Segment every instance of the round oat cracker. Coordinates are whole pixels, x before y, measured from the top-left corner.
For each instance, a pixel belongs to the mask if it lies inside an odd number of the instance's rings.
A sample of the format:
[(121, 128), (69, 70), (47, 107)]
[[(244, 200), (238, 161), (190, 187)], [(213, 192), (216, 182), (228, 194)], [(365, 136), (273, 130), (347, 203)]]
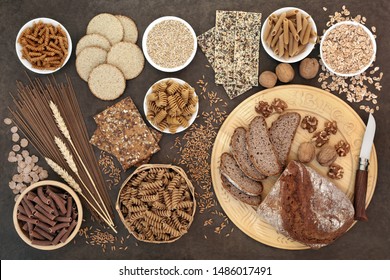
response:
[(124, 34), (122, 25), (119, 19), (117, 19), (114, 15), (106, 13), (101, 14), (97, 15), (93, 18), (92, 18), (87, 27), (87, 34), (99, 34), (105, 37), (109, 40), (112, 45), (119, 42), (123, 39), (123, 34)]
[(89, 76), (88, 83), (90, 89), (93, 94), (98, 98), (102, 100), (113, 100), (117, 98), (123, 94), (126, 85), (126, 81), (121, 71), (116, 67), (112, 65), (108, 64), (101, 64), (93, 69)]
[(77, 44), (76, 49), (76, 56), (84, 49), (88, 47), (99, 47), (107, 51), (108, 53), (109, 49), (110, 51), (111, 45), (107, 38), (99, 34), (89, 34), (82, 37)]
[(120, 15), (116, 15), (116, 16), (120, 21), (123, 27), (124, 33), (123, 39), (122, 40), (126, 42), (136, 43), (138, 36), (138, 30), (136, 25), (134, 21), (130, 18), (126, 16)]
[(88, 78), (92, 70), (97, 66), (106, 62), (107, 54), (107, 53), (104, 49), (97, 47), (87, 47), (79, 53), (79, 54), (76, 58), (76, 68), (77, 72), (82, 79), (87, 82), (88, 82)]
[(112, 46), (110, 50), (107, 55), (107, 62), (119, 68), (123, 72), (124, 76), (127, 80), (132, 79), (138, 76), (142, 72), (144, 65), (145, 60), (141, 49), (135, 44), (127, 42), (121, 42)]

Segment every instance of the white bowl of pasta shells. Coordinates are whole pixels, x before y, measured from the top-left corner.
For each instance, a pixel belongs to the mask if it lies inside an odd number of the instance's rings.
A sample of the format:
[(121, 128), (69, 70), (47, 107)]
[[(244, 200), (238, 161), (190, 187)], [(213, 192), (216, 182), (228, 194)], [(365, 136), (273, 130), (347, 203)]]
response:
[(317, 30), (316, 25), (312, 17), (302, 9), (291, 7), (285, 7), (275, 11), (264, 21), (261, 32), (261, 39), (262, 45), (265, 50), (271, 57), (280, 62), (287, 63), (292, 63), (300, 61), (309, 55), (313, 49), (317, 41)]
[(172, 134), (181, 132), (188, 128), (195, 120), (197, 116), (199, 108), (199, 102), (198, 97), (193, 87), (192, 87), (186, 82), (177, 78), (165, 78), (154, 83), (148, 90), (145, 96), (143, 107), (146, 118), (153, 127), (162, 132)]

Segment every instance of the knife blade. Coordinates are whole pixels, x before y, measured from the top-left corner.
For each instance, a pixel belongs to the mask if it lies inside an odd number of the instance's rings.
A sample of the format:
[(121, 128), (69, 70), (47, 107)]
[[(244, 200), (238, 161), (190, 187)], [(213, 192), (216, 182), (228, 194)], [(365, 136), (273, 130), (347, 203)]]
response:
[(371, 151), (373, 144), (374, 137), (376, 128), (376, 123), (374, 118), (372, 114), (370, 114), (368, 120), (362, 143), (359, 158), (359, 166), (356, 172), (355, 184), (354, 203), (355, 213), (354, 220), (367, 221), (368, 219), (365, 210), (366, 195), (367, 189), (368, 168)]

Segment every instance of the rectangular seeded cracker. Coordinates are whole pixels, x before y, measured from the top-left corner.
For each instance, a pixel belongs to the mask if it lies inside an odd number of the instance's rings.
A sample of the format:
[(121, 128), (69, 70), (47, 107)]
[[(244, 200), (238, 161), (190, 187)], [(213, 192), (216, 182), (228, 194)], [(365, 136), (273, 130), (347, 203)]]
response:
[(129, 96), (121, 101), (103, 111), (94, 117), (95, 121), (98, 125), (98, 129), (91, 139), (91, 143), (98, 147), (108, 151), (116, 157), (124, 170), (125, 170), (149, 158), (160, 149), (155, 138), (143, 120), (138, 110)]
[(212, 68), (215, 69), (214, 65), (215, 49), (215, 26), (204, 33), (198, 36), (197, 39), (198, 44), (201, 50), (205, 55)]
[(236, 23), (237, 11), (225, 11), (217, 10), (216, 13), (215, 40), (215, 57), (214, 64), (215, 76), (215, 80), (216, 84), (235, 84), (234, 77), (234, 42)]

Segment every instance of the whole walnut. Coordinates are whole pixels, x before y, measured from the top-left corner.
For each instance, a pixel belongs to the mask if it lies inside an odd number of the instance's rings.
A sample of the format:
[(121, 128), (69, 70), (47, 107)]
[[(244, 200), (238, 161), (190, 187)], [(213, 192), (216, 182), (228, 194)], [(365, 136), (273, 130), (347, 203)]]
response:
[(298, 160), (303, 163), (308, 163), (312, 161), (315, 157), (315, 149), (316, 149), (315, 145), (311, 142), (305, 142), (301, 143), (298, 149), (297, 156), (298, 156)]
[(337, 159), (338, 155), (334, 147), (328, 144), (325, 144), (318, 153), (317, 156), (317, 160), (320, 165), (325, 166), (329, 166)]
[(278, 64), (275, 70), (277, 76), (280, 81), (284, 83), (287, 83), (293, 80), (295, 73), (293, 67), (289, 64), (285, 63), (282, 63)]
[(320, 66), (316, 58), (304, 58), (306, 59), (302, 60), (299, 66), (299, 72), (302, 78), (307, 79), (311, 79), (315, 78), (319, 70)]
[(259, 79), (259, 81), (260, 85), (266, 88), (271, 88), (275, 86), (277, 81), (277, 76), (274, 72), (270, 71), (264, 71), (260, 74)]

